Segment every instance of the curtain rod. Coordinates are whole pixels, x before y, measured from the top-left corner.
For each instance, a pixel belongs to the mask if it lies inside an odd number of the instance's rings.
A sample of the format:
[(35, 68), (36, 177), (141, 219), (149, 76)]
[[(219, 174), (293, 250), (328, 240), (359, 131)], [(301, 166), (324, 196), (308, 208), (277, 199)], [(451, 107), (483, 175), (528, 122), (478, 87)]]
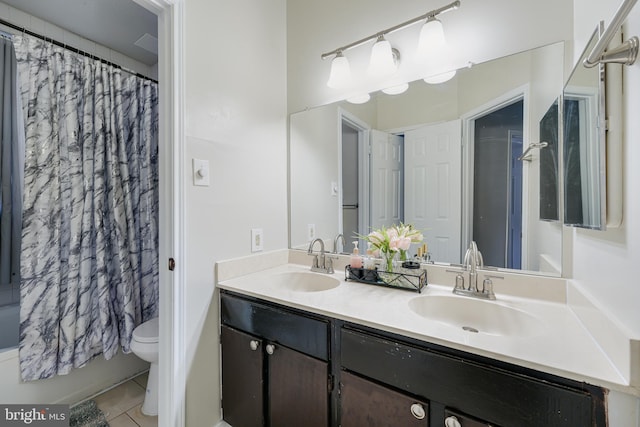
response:
[(90, 53), (68, 45), (53, 39), (53, 38), (42, 35), (29, 30), (24, 27), (19, 26), (0, 18), (0, 24), (6, 26), (23, 33), (51, 43), (55, 45), (79, 54), (101, 62), (107, 65), (120, 69), (143, 79), (148, 80), (157, 84), (158, 81), (142, 74), (128, 70), (122, 66)]

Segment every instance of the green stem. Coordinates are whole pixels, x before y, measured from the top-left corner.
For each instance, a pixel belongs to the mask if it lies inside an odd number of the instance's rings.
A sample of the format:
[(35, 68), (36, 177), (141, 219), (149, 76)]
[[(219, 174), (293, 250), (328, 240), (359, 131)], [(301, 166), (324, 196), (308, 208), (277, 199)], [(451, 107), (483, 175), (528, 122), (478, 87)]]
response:
[(395, 253), (393, 252), (387, 252), (389, 253), (385, 253), (386, 263), (386, 271), (389, 272), (393, 272), (393, 261)]

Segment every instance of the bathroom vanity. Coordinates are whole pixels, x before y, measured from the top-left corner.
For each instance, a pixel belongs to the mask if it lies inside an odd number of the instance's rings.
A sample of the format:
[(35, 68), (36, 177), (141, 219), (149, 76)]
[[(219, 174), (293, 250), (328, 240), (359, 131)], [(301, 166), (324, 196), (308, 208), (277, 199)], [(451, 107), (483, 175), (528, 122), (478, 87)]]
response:
[[(330, 277), (339, 284), (329, 287), (330, 279), (315, 280), (319, 273), (300, 273), (302, 266), (289, 265), (219, 283), (220, 299), (222, 359), (222, 403), (224, 420), (234, 427), (251, 426), (422, 426), (607, 426), (606, 403), (607, 388), (557, 374), (555, 369), (533, 369), (534, 363), (513, 363), (508, 350), (498, 348), (499, 340), (514, 348), (532, 341), (538, 347), (541, 341), (530, 332), (528, 337), (509, 337), (499, 332), (479, 333), (503, 355), (490, 358), (473, 333), (446, 328), (439, 322), (429, 322), (411, 310), (395, 312), (396, 303), (425, 298), (445, 301), (436, 289), (421, 294), (341, 281), (338, 273)], [(377, 324), (375, 315), (369, 317), (364, 313), (373, 312), (400, 320)], [(556, 353), (555, 343), (537, 351)], [(406, 321), (415, 322), (415, 328), (399, 326)], [(309, 278), (306, 288), (296, 282)], [(446, 343), (447, 333), (451, 334), (450, 346)], [(379, 313), (384, 307), (392, 313)]]
[(223, 409), (225, 421), (234, 426), (362, 426), (366, 425), (441, 426), (456, 420), (463, 426), (605, 426), (606, 422), (604, 406), (605, 389), (551, 375), (352, 323), (321, 316), (228, 291), (221, 291), (221, 321)]

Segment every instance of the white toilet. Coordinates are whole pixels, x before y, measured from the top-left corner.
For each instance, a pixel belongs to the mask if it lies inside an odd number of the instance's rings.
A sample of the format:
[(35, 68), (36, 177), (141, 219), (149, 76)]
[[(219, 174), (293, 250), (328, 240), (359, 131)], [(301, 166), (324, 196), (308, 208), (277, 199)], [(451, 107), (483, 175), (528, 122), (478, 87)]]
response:
[(142, 412), (146, 415), (154, 416), (158, 414), (158, 359), (159, 349), (158, 345), (159, 337), (159, 324), (157, 317), (141, 324), (134, 329), (130, 348), (132, 352), (142, 359), (150, 363), (150, 367), (144, 402), (142, 408)]

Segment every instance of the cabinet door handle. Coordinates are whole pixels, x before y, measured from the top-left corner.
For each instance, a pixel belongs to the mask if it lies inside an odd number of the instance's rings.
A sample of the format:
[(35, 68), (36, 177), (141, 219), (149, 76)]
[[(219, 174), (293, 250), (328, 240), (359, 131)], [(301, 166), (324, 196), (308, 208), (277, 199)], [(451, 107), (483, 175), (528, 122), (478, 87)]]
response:
[(446, 418), (444, 423), (445, 427), (461, 427), (461, 425), (457, 418), (455, 416), (451, 416)]
[(267, 354), (272, 355), (274, 353), (275, 349), (275, 345), (271, 344), (269, 344), (266, 346), (266, 350)]
[(420, 420), (425, 418), (426, 414), (424, 408), (421, 404), (415, 403), (413, 404), (412, 404), (410, 409), (412, 414), (415, 418)]
[(256, 340), (251, 340), (250, 343), (250, 348), (252, 351), (256, 351), (258, 349), (260, 342)]

